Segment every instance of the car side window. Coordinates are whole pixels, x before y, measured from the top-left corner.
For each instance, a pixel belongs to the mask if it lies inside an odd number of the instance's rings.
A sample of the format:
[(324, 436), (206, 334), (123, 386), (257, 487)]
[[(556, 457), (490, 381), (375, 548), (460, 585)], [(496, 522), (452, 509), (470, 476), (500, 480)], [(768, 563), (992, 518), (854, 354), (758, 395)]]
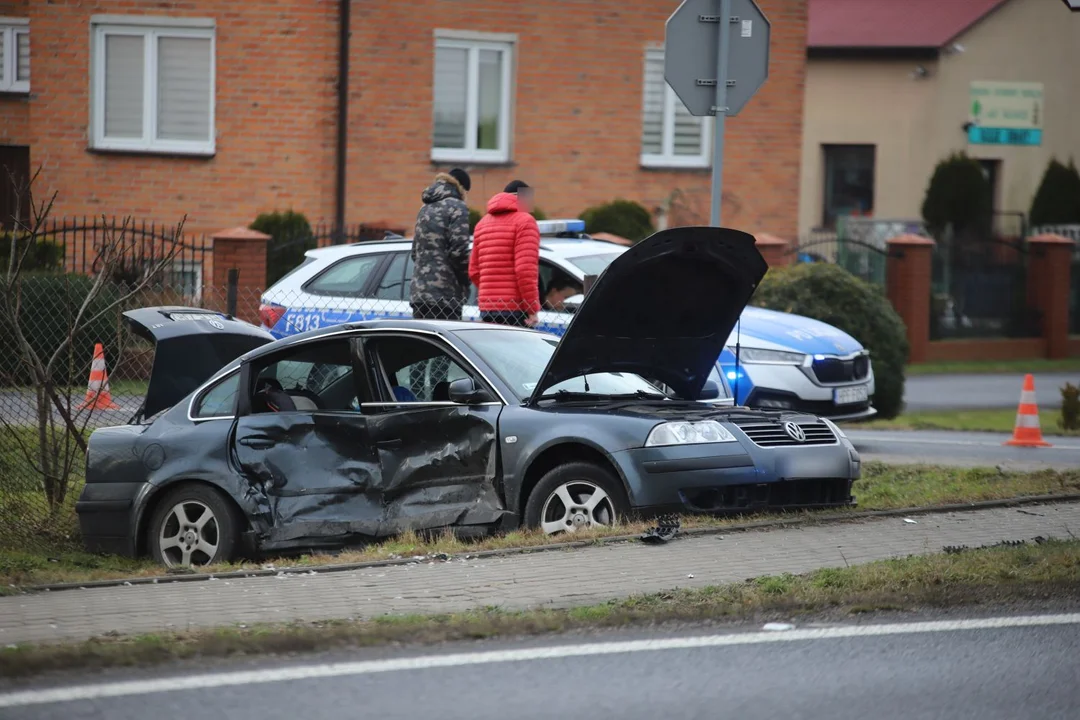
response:
[(582, 292), (582, 284), (564, 270), (545, 260), (540, 260), (539, 289), (541, 303), (545, 310), (560, 312), (566, 312), (563, 304), (566, 299)]
[(232, 417), (235, 413), (235, 406), (237, 393), (239, 386), (239, 372), (236, 371), (219, 381), (200, 396), (195, 404), (193, 416), (198, 419), (221, 417)]
[(407, 259), (411, 260), (409, 253), (400, 252), (393, 255), (392, 259), (385, 272), (375, 293), (375, 298), (386, 300), (403, 300), (403, 292), (405, 281), (404, 279)]
[(304, 344), (292, 352), (276, 356), (274, 360), (256, 369), (256, 380), (252, 389), (251, 408), (254, 413), (299, 411), (303, 412), (359, 410), (359, 404), (353, 373), (353, 366), (349, 340), (340, 339)]
[(411, 296), (411, 282), (414, 270), (414, 265), (411, 252), (404, 253), (406, 259), (403, 282), (402, 285), (402, 296), (405, 301), (410, 300)]
[(446, 350), (438, 344), (417, 338), (402, 336), (388, 336), (375, 339), (373, 344), (388, 395), (395, 399), (391, 402), (412, 403), (449, 402), (449, 384), (455, 380), (474, 376)]
[(304, 289), (314, 294), (337, 296), (361, 296), (376, 269), (380, 264), (385, 256), (384, 254), (371, 254), (346, 259), (333, 265), (308, 283)]

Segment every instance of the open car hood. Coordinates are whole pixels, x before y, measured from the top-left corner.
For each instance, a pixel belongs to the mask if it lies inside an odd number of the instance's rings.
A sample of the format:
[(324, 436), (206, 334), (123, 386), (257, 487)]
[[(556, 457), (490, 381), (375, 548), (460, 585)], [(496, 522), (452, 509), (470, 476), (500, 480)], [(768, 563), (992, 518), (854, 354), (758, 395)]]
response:
[(658, 379), (682, 399), (696, 400), (742, 311), (768, 269), (752, 235), (737, 230), (712, 227), (678, 227), (657, 232), (628, 249), (606, 267), (574, 315), (529, 400), (534, 402), (553, 386), (572, 378), (599, 372), (627, 372)]
[(124, 312), (123, 316), (135, 334), (155, 344), (154, 358), (142, 415), (150, 417), (176, 404), (210, 378), (227, 363), (252, 350), (273, 341), (273, 336), (259, 327), (212, 310), (177, 306), (162, 306), (136, 309)]

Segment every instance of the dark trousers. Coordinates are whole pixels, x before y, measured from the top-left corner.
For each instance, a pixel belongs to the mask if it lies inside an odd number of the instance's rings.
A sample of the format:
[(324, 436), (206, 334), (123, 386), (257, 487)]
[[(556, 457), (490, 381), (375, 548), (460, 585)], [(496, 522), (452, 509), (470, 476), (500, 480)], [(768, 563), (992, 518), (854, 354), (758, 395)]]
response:
[(528, 314), (523, 311), (488, 311), (481, 313), (481, 320), (486, 323), (490, 323), (518, 327), (527, 327), (527, 322)]
[(416, 303), (411, 305), (412, 309), (412, 315), (414, 319), (440, 320), (462, 320), (462, 312), (460, 306), (455, 306), (430, 303)]

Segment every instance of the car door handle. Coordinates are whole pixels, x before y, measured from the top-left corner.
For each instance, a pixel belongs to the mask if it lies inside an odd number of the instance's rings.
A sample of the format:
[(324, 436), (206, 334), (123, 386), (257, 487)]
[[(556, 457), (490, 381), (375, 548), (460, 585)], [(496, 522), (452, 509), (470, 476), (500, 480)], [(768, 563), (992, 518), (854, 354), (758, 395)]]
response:
[(387, 448), (394, 448), (402, 446), (402, 440), (399, 438), (395, 438), (393, 439), (380, 440), (376, 442), (376, 446)]
[(275, 443), (271, 440), (266, 438), (248, 437), (240, 438), (238, 442), (245, 446), (257, 449), (267, 449), (274, 446)]

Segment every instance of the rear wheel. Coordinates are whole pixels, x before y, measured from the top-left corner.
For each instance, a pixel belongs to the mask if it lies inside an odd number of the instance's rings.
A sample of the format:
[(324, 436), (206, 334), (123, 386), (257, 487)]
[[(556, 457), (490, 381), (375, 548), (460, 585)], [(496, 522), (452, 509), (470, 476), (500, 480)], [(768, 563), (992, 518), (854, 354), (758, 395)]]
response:
[(608, 470), (589, 462), (574, 462), (558, 466), (545, 474), (529, 496), (525, 510), (525, 522), (528, 527), (540, 529), (550, 535), (616, 524), (628, 512), (628, 502), (620, 482)]
[(157, 506), (147, 530), (151, 554), (155, 561), (168, 567), (201, 567), (232, 560), (237, 546), (239, 523), (236, 512), (221, 493), (207, 486), (191, 484), (182, 486), (170, 491)]

